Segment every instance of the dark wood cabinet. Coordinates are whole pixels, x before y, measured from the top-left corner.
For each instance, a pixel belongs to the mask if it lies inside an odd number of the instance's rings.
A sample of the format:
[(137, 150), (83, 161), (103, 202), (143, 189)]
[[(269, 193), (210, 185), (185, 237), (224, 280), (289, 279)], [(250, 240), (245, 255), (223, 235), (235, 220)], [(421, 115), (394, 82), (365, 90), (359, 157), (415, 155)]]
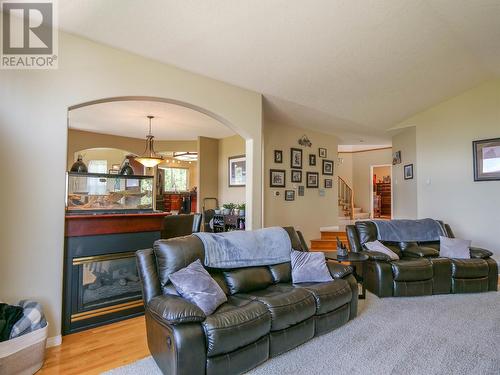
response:
[(391, 198), (391, 183), (377, 183), (376, 186), (376, 192), (377, 196), (380, 196), (380, 212), (381, 216), (391, 216), (392, 199)]

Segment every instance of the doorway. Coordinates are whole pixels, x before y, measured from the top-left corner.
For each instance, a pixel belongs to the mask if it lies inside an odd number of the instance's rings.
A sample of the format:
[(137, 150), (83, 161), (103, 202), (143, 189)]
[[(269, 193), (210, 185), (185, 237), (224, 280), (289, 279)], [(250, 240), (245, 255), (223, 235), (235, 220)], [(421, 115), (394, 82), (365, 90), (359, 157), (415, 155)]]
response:
[(392, 165), (388, 164), (383, 165), (377, 165), (371, 166), (370, 178), (371, 208), (371, 218), (391, 220), (393, 216), (393, 209), (392, 196), (393, 192), (392, 185)]

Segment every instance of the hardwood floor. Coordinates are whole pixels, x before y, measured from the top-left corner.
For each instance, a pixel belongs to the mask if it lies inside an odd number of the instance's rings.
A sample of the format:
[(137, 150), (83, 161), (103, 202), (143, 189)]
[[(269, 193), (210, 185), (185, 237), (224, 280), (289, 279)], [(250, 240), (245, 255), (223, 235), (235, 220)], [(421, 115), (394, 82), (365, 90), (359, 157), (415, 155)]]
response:
[(131, 363), (150, 355), (147, 345), (145, 325), (145, 320), (142, 316), (81, 332), (64, 336), (62, 345), (48, 349), (44, 366), (37, 374), (46, 375), (51, 374), (62, 374), (66, 375), (79, 374), (89, 375), (94, 374), (99, 374), (105, 371)]

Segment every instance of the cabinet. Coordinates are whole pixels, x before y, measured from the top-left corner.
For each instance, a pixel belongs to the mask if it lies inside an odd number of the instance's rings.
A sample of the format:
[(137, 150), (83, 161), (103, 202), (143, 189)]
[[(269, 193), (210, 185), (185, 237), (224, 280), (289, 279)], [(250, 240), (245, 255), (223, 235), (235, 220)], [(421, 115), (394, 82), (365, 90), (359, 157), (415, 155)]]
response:
[(380, 212), (381, 216), (391, 216), (391, 208), (392, 204), (391, 193), (391, 183), (377, 183), (376, 186), (376, 195), (380, 197)]

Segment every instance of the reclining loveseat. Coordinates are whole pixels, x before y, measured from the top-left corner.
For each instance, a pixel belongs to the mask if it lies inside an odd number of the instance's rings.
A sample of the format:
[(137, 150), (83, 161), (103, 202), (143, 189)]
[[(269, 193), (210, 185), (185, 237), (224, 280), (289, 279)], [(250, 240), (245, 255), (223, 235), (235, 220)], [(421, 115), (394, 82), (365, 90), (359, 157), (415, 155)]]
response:
[[(169, 279), (169, 275), (187, 266), (198, 259), (203, 263), (205, 250), (203, 242), (195, 235), (156, 241), (153, 249), (141, 250), (136, 253), (137, 261), (143, 290), (148, 346), (155, 361), (164, 374), (237, 374), (245, 372), (267, 360), (346, 323), (357, 315), (358, 287), (350, 267), (327, 261), (328, 268), (334, 280), (329, 282), (292, 284), (290, 262), (263, 266), (228, 269), (205, 268), (217, 282), (227, 296), (227, 301), (207, 317), (200, 308), (180, 296)], [(285, 228), (289, 235), (293, 249), (303, 251), (299, 238), (293, 228)]]
[[(496, 261), (491, 258), (492, 252), (480, 248), (470, 247), (470, 259), (455, 259), (440, 257), (440, 240), (428, 241), (387, 241), (381, 240), (376, 221), (359, 221), (352, 225), (347, 225), (346, 230), (351, 252), (360, 252), (368, 256), (369, 260), (363, 264), (363, 275), (365, 288), (379, 297), (414, 296), (455, 293), (470, 293), (492, 291), (496, 291), (498, 283), (498, 267)], [(374, 251), (367, 251), (365, 244), (379, 239), (383, 244), (399, 256), (400, 260), (391, 260), (388, 255)], [(449, 225), (439, 222), (445, 237), (455, 238)], [(399, 220), (392, 220), (393, 224), (397, 228)]]

